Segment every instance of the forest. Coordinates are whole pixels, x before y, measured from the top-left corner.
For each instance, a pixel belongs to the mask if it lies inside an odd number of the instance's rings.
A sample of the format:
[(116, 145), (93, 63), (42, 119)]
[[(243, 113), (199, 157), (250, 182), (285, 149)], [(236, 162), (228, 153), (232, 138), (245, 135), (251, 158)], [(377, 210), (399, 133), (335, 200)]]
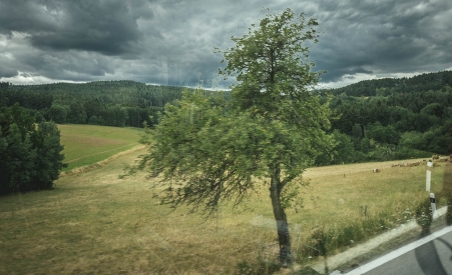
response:
[(22, 107), (27, 108), (37, 121), (46, 120), (51, 120), (59, 124), (71, 123), (76, 124), (86, 124), (122, 127), (126, 126), (135, 127), (143, 127), (143, 122), (152, 127), (157, 121), (158, 112), (162, 112), (165, 104), (179, 98), (185, 87), (163, 86), (154, 86), (132, 81), (100, 81), (82, 84), (61, 83), (37, 85), (11, 85), (7, 83), (1, 83), (0, 90), (0, 106), (8, 107), (17, 102)]
[[(329, 102), (332, 113), (330, 134), (335, 136), (336, 144), (333, 151), (327, 152), (317, 158), (316, 165), (322, 165), (428, 157), (434, 154), (452, 154), (452, 70), (419, 75), (409, 78), (391, 78), (363, 81), (340, 88), (327, 90), (317, 90), (312, 92), (321, 97), (323, 103)], [(12, 85), (6, 82), (0, 83), (0, 111), (17, 103), (24, 108), (34, 117), (36, 122), (51, 121), (60, 124), (68, 123), (102, 125), (122, 127), (152, 127), (158, 123), (158, 118), (164, 111), (164, 105), (180, 98), (185, 87), (152, 85), (131, 81), (101, 81), (81, 84), (60, 83), (37, 85)], [(227, 91), (222, 94), (228, 99), (231, 95)], [(210, 90), (205, 93), (215, 93)]]

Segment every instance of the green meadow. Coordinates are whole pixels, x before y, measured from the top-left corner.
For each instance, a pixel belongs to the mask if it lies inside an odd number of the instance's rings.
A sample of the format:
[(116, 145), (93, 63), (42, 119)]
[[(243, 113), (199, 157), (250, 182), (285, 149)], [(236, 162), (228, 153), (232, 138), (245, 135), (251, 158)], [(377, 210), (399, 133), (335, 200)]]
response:
[(140, 136), (143, 132), (143, 129), (133, 128), (124, 128), (104, 126), (72, 124), (58, 125), (61, 136), (61, 143), (64, 147), (65, 163), (69, 166), (62, 171), (68, 171), (77, 168), (94, 164), (121, 152), (126, 151), (131, 149), (139, 144)]

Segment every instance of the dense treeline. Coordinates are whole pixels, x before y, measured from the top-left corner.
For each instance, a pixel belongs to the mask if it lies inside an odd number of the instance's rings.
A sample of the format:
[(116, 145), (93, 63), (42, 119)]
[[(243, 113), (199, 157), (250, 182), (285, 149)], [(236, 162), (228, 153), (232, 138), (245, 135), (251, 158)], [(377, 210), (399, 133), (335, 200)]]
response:
[(430, 90), (436, 91), (441, 89), (445, 86), (449, 86), (452, 87), (452, 71), (443, 71), (443, 72), (423, 74), (408, 78), (405, 77), (401, 78), (389, 78), (363, 81), (340, 88), (331, 90), (333, 94), (336, 95), (344, 94), (348, 96), (353, 96), (357, 97), (362, 96), (388, 96), (393, 94), (408, 93), (418, 93)]
[[(452, 152), (452, 71), (446, 71), (415, 76), (411, 78), (387, 79), (364, 81), (331, 91), (317, 91), (324, 102), (330, 97), (330, 106), (334, 115), (331, 133), (336, 137), (337, 145), (333, 152), (327, 152), (317, 160), (317, 165), (369, 161), (376, 161), (417, 157), (426, 157), (433, 153), (438, 154), (447, 154)], [(16, 102), (30, 112), (37, 122), (50, 121), (61, 123), (98, 124), (96, 125), (143, 127), (143, 122), (152, 127), (157, 123), (159, 114), (163, 112), (165, 104), (180, 98), (184, 87), (154, 86), (132, 81), (101, 81), (82, 84), (71, 84), (65, 83), (25, 86), (0, 83), (0, 106), (11, 106)], [(229, 92), (222, 93), (227, 101), (231, 96)]]
[(11, 106), (17, 102), (20, 106), (30, 109), (37, 121), (46, 120), (51, 120), (57, 123), (96, 124), (97, 125), (142, 127), (144, 122), (148, 125), (152, 125), (158, 122), (158, 114), (162, 112), (165, 104), (179, 98), (185, 88), (169, 86), (154, 86), (132, 81), (103, 81), (83, 84), (62, 83), (38, 85), (9, 85), (4, 82), (0, 88), (0, 106)]

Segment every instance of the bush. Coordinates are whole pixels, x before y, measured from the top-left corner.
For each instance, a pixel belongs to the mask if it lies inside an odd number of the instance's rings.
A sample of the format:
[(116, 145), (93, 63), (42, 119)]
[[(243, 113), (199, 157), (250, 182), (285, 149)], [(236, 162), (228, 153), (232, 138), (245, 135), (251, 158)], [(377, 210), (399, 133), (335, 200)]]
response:
[(422, 227), (423, 233), (424, 234), (428, 234), (429, 230), (432, 223), (432, 213), (430, 199), (428, 198), (426, 199), (420, 203), (418, 205), (415, 210), (417, 223)]

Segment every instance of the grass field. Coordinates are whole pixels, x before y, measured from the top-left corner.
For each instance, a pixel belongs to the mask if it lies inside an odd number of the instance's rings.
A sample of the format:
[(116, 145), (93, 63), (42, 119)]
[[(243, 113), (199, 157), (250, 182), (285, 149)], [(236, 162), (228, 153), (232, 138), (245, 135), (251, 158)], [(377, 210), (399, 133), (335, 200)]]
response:
[(66, 124), (64, 125), (58, 125), (61, 135), (61, 144), (65, 146), (63, 153), (65, 157), (64, 163), (68, 163), (68, 167), (62, 171), (67, 171), (76, 168), (93, 164), (108, 158), (116, 154), (130, 149), (139, 144), (142, 129), (132, 128), (124, 128), (103, 126), (72, 124)]
[[(275, 259), (277, 239), (267, 188), (263, 182), (259, 195), (253, 194), (234, 210), (228, 205), (221, 206), (219, 215), (206, 221), (200, 214), (188, 214), (187, 210), (182, 208), (174, 210), (160, 204), (150, 189), (151, 182), (141, 173), (122, 179), (117, 178), (124, 166), (131, 163), (145, 150), (141, 150), (115, 159), (101, 168), (60, 178), (56, 183), (55, 190), (0, 197), (0, 274), (238, 274), (237, 266), (241, 264), (241, 273), (247, 272), (244, 262), (253, 264), (259, 259)], [(311, 234), (320, 226), (329, 232), (338, 232), (348, 224), (364, 219), (359, 206), (368, 205), (367, 220), (382, 214), (382, 219), (389, 219), (384, 225), (389, 227), (410, 219), (417, 202), (429, 196), (425, 189), (425, 166), (390, 168), (390, 163), (371, 163), (367, 164), (341, 165), (308, 169), (303, 178), (310, 181), (310, 185), (303, 189), (304, 208), (287, 210), (292, 235), (293, 249), (298, 261), (307, 264), (310, 258), (301, 259), (303, 246), (312, 242)], [(432, 189), (436, 193), (442, 189), (443, 171), (447, 165), (443, 164), (433, 169)], [(381, 168), (381, 173), (372, 173), (373, 168)], [(329, 251), (330, 255), (334, 254), (338, 251)]]

